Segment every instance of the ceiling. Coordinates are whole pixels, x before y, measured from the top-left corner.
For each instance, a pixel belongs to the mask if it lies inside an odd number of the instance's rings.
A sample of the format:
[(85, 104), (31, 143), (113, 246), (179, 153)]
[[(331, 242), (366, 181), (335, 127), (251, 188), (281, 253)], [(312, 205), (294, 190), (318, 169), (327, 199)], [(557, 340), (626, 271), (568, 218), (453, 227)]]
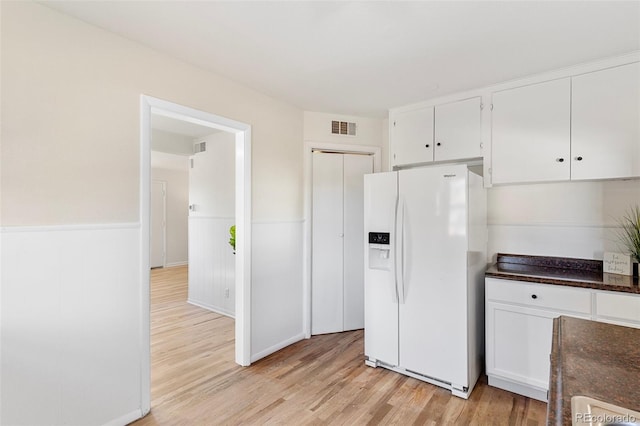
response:
[(151, 114), (151, 128), (175, 134), (196, 138), (207, 136), (216, 133), (220, 132), (220, 130), (173, 118), (157, 114)]
[(380, 1), (374, 2), (326, 1), (46, 1), (45, 5), (231, 79), (305, 110), (377, 117), (383, 117), (390, 108), (563, 67), (640, 50), (640, 1)]

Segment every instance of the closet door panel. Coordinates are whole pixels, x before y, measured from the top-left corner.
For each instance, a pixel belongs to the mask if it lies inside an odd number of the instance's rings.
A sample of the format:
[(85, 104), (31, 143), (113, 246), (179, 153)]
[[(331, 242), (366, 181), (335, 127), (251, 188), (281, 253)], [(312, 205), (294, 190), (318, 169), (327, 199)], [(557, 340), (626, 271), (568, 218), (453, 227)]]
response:
[(344, 331), (364, 328), (364, 222), (364, 174), (373, 173), (373, 157), (369, 155), (344, 154), (344, 161), (344, 291)]
[(312, 308), (312, 321), (311, 328), (312, 334), (332, 333), (343, 330), (343, 177), (343, 155), (314, 152), (312, 166), (312, 284), (311, 288)]

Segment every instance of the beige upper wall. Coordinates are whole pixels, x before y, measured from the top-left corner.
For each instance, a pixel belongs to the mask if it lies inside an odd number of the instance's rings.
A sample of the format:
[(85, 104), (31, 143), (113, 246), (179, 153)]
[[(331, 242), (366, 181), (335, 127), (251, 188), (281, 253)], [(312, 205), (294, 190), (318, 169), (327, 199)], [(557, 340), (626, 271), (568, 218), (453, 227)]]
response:
[(31, 2), (1, 2), (1, 25), (2, 143), (1, 160), (2, 226), (135, 222), (139, 221), (139, 149), (140, 95), (145, 94), (250, 124), (252, 128), (252, 160), (253, 219), (263, 221), (297, 220), (302, 217), (301, 186), (302, 165), (303, 115), (299, 109), (110, 33)]

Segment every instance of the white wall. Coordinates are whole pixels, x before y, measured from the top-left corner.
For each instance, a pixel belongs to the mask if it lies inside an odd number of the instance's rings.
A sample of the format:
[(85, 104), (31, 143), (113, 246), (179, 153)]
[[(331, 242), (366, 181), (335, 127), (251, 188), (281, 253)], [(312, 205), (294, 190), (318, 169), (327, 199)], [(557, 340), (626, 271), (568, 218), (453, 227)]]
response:
[(141, 415), (139, 405), (141, 373), (139, 363), (140, 335), (135, 314), (139, 306), (139, 298), (131, 291), (138, 288), (139, 274), (139, 228), (137, 224), (118, 224), (110, 226), (29, 227), (6, 230), (1, 234), (2, 256), (2, 421), (2, 425), (48, 425), (57, 424), (98, 425), (113, 421), (123, 425)]
[(640, 205), (640, 180), (621, 181), (577, 182), (498, 186), (488, 189), (488, 218), (489, 236), (488, 251), (489, 261), (495, 261), (495, 253), (503, 253), (555, 256), (594, 259), (603, 259), (603, 251), (619, 251), (616, 235), (617, 221), (631, 205)]
[(235, 162), (235, 135), (227, 132), (217, 132), (211, 135), (193, 140), (193, 142), (206, 142), (206, 151), (195, 154), (191, 157), (193, 162), (193, 167), (189, 169), (189, 203), (195, 209), (190, 212), (190, 217), (222, 217), (231, 218), (235, 217)]
[(188, 260), (188, 233), (189, 175), (188, 171), (189, 157), (152, 151), (152, 165), (159, 156), (162, 160), (162, 167), (152, 167), (151, 173), (152, 179), (166, 182), (166, 266), (168, 267), (186, 264)]
[[(252, 290), (252, 358), (302, 336), (300, 297), (302, 276), (299, 270), (301, 243), (303, 114), (299, 109), (133, 42), (31, 2), (0, 2), (1, 16), (2, 151), (0, 156), (1, 178), (2, 271), (1, 354), (2, 424), (123, 424), (141, 411), (143, 405), (140, 346), (146, 343), (142, 340), (140, 308), (147, 296), (141, 294), (140, 261), (135, 251), (139, 241), (140, 94), (146, 94), (252, 125), (252, 220), (257, 223), (253, 244)], [(76, 228), (122, 226), (137, 226), (133, 236), (106, 231), (104, 238), (77, 238)], [(57, 370), (42, 369), (43, 354), (64, 354), (56, 358), (66, 363)], [(32, 265), (51, 265), (50, 280), (33, 277), (39, 269)], [(277, 237), (280, 251), (274, 254), (270, 243), (261, 239)], [(77, 368), (66, 368), (67, 349), (75, 351), (69, 359)], [(53, 324), (57, 327), (50, 336), (41, 332)], [(84, 254), (93, 256), (85, 269)], [(55, 302), (60, 308), (39, 309)]]
[(194, 142), (206, 142), (206, 150), (192, 156), (193, 167), (189, 169), (189, 203), (192, 207), (189, 217), (189, 250), (191, 254), (190, 260), (188, 302), (230, 316), (235, 316), (235, 258), (232, 248), (229, 244), (229, 227), (235, 223), (235, 135), (225, 132), (218, 132), (208, 136), (195, 139)]
[(390, 164), (390, 156), (389, 133), (389, 122), (388, 118), (385, 118), (382, 123), (382, 171), (391, 171)]

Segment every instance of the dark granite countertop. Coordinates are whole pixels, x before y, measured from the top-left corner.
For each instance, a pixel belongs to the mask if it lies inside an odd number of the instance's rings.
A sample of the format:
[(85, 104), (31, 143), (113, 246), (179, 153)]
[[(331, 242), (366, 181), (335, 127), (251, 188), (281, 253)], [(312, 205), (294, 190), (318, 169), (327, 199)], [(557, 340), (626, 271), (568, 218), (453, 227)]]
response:
[(547, 425), (572, 425), (571, 402), (572, 396), (585, 396), (632, 410), (640, 412), (640, 335), (640, 329), (633, 328), (562, 316), (554, 319), (550, 377), (550, 386), (547, 419)]
[(486, 277), (524, 281), (536, 283), (560, 285), (639, 294), (640, 294), (639, 277), (603, 273), (602, 261), (582, 259), (504, 254), (498, 254), (497, 263), (489, 267), (485, 273)]

